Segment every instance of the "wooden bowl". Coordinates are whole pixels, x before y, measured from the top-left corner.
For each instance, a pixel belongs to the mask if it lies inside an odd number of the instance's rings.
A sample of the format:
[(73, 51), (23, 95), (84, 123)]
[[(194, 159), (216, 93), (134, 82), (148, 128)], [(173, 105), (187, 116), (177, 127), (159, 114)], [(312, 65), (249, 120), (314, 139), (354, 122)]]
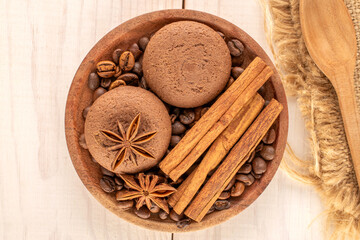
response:
[[(199, 230), (221, 223), (238, 214), (249, 205), (262, 193), (273, 177), (281, 161), (287, 140), (288, 124), (288, 113), (286, 97), (280, 78), (271, 61), (264, 51), (249, 35), (233, 24), (223, 19), (213, 15), (201, 12), (189, 10), (163, 10), (142, 15), (125, 22), (120, 25), (104, 36), (89, 52), (77, 70), (68, 95), (65, 118), (65, 130), (68, 149), (74, 166), (83, 183), (93, 196), (105, 207), (123, 219), (139, 226), (154, 230), (170, 232), (179, 232)], [(231, 200), (232, 207), (226, 210), (214, 212), (208, 215), (199, 223), (193, 222), (184, 229), (177, 228), (175, 223), (169, 219), (163, 221), (156, 217), (148, 219), (142, 219), (136, 216), (131, 210), (123, 211), (118, 209), (114, 194), (105, 193), (99, 186), (99, 181), (102, 175), (97, 164), (92, 162), (89, 152), (80, 147), (78, 140), (84, 129), (84, 120), (82, 116), (82, 110), (92, 103), (92, 92), (87, 86), (88, 75), (96, 69), (96, 63), (102, 60), (111, 59), (111, 54), (116, 48), (127, 49), (132, 43), (137, 42), (142, 36), (149, 36), (165, 25), (179, 20), (189, 20), (201, 22), (207, 25), (231, 38), (240, 39), (246, 47), (246, 58), (243, 65), (248, 65), (255, 56), (261, 57), (268, 65), (272, 67), (275, 73), (265, 85), (266, 92), (265, 98), (276, 98), (285, 107), (275, 124), (278, 138), (275, 143), (276, 158), (268, 163), (268, 170), (260, 179), (256, 181), (236, 200)]]

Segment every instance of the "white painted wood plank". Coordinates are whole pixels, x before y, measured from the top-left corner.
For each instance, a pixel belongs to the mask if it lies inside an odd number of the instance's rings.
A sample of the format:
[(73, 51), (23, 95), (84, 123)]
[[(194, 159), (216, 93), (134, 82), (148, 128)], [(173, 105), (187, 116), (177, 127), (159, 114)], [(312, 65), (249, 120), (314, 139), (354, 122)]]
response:
[[(248, 208), (240, 214), (232, 219), (216, 227), (206, 230), (193, 233), (179, 234), (175, 234), (174, 239), (184, 240), (189, 239), (193, 240), (234, 239), (261, 240), (282, 240), (289, 239), (293, 240), (316, 239), (322, 239), (321, 226), (322, 222), (320, 218), (311, 225), (310, 224), (323, 210), (321, 206), (320, 201), (314, 190), (310, 186), (305, 186), (289, 178), (283, 171), (279, 170), (270, 184), (261, 196)], [(235, 24), (244, 30), (258, 42), (271, 57), (271, 52), (266, 42), (263, 25), (263, 18), (260, 6), (256, 0), (241, 1), (229, 0), (186, 0), (185, 8), (203, 11), (219, 16)], [(289, 132), (288, 141), (296, 153), (301, 157), (310, 157), (310, 152), (303, 120), (295, 98), (288, 98), (289, 108)]]
[(66, 0), (56, 1), (0, 0), (0, 70), (2, 74), (0, 82), (0, 125), (1, 129), (0, 146), (0, 239), (171, 239), (171, 234), (148, 231), (123, 221), (102, 207), (85, 189), (72, 166), (66, 146), (64, 131), (64, 116), (67, 93), (73, 77), (80, 63), (90, 49), (103, 35), (122, 22), (143, 13), (166, 8), (181, 8), (182, 0), (125, 1), (95, 0), (70, 1)]

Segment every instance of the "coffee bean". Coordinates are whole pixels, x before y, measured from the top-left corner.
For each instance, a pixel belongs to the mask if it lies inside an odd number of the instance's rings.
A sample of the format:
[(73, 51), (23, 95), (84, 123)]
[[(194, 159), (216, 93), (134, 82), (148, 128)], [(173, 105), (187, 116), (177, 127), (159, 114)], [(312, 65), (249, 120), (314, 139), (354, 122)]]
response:
[(238, 57), (232, 57), (232, 66), (234, 67), (238, 66), (242, 66), (244, 62), (245, 58), (244, 54), (243, 54)]
[(97, 65), (97, 73), (100, 77), (105, 78), (109, 78), (113, 76), (116, 72), (116, 66), (114, 62), (110, 61), (100, 61)]
[(121, 55), (124, 51), (121, 49), (116, 49), (112, 54), (112, 58), (114, 63), (117, 64), (119, 63), (119, 59)]
[(145, 51), (146, 48), (148, 43), (149, 43), (149, 38), (147, 37), (144, 37), (140, 38), (138, 44), (142, 51)]
[(133, 43), (135, 44), (132, 44), (128, 50), (132, 53), (136, 61), (137, 58), (138, 59), (143, 52), (140, 49), (137, 43)]
[(148, 89), (148, 86), (144, 77), (142, 77), (140, 82), (139, 85), (140, 87), (144, 89)]
[(225, 88), (226, 89), (228, 89), (233, 83), (235, 81), (233, 77), (230, 77)]
[(192, 220), (188, 218), (186, 219), (181, 220), (176, 223), (176, 226), (181, 229), (187, 227), (189, 224), (190, 226), (191, 221)]
[(125, 182), (123, 186), (123, 187), (129, 190), (130, 188)]
[(112, 177), (104, 175), (100, 180), (100, 186), (103, 191), (107, 193), (110, 193), (115, 191), (115, 183)]
[(183, 219), (184, 217), (184, 213), (183, 213), (179, 215), (173, 210), (171, 210), (169, 216), (173, 221), (177, 222)]
[(230, 190), (235, 183), (236, 179), (234, 176), (224, 190), (225, 191), (226, 191)]
[(100, 87), (96, 89), (93, 94), (93, 101), (94, 101), (102, 95), (107, 92), (107, 90), (101, 87)]
[(172, 134), (177, 135), (179, 135), (185, 132), (186, 131), (186, 127), (180, 122), (179, 121), (175, 121), (172, 125)]
[(159, 214), (158, 214), (160, 219), (164, 220), (168, 218), (168, 214), (163, 210), (160, 210)]
[(86, 117), (88, 113), (88, 112), (90, 109), (91, 105), (87, 107), (83, 109), (83, 110), (82, 114), (84, 119), (86, 119)]
[(123, 189), (123, 185), (116, 185), (115, 188), (116, 191), (119, 191)]
[(252, 169), (255, 174), (263, 174), (267, 169), (267, 165), (264, 159), (260, 158), (261, 157), (256, 157), (252, 162)]
[(116, 204), (117, 207), (123, 210), (132, 208), (134, 205), (134, 201), (132, 200), (125, 200), (123, 201), (118, 201)]
[(141, 77), (143, 74), (142, 70), (142, 66), (140, 62), (135, 62), (134, 66), (132, 70), (132, 72), (136, 74)]
[(263, 158), (264, 159), (269, 161), (274, 159), (275, 155), (275, 148), (273, 146), (269, 145), (264, 145), (264, 146), (260, 152), (260, 154)]
[(265, 96), (266, 90), (264, 86), (261, 86), (258, 91), (258, 92), (263, 98)]
[(230, 54), (235, 57), (239, 57), (243, 52), (245, 48), (243, 44), (242, 44), (240, 40), (236, 39), (229, 40), (227, 44), (230, 51)]
[(235, 79), (236, 79), (243, 73), (244, 69), (240, 67), (233, 67), (231, 71), (231, 73), (234, 78)]
[(116, 81), (112, 82), (109, 88), (109, 91), (120, 86), (126, 86), (126, 82), (122, 80), (114, 80)]
[(120, 66), (116, 66), (116, 71), (113, 77), (118, 78), (122, 73)]
[(271, 144), (275, 142), (276, 138), (276, 133), (275, 129), (271, 128), (266, 134), (262, 140), (265, 144)]
[(132, 71), (130, 70), (134, 67), (135, 61), (135, 59), (133, 55), (130, 51), (125, 51), (125, 52), (121, 54), (119, 61), (120, 68), (124, 71)]
[(268, 104), (269, 106), (270, 101), (269, 100), (265, 100), (265, 102), (263, 108), (265, 108)]
[(178, 185), (184, 181), (184, 179), (185, 178), (181, 177), (179, 178), (175, 181), (174, 181), (169, 184), (173, 186), (174, 185)]
[(222, 38), (225, 40), (225, 36), (222, 32), (218, 31), (217, 32), (220, 36)]
[(206, 215), (211, 213), (215, 211), (215, 207), (213, 204), (211, 207), (206, 214)]
[(122, 179), (120, 177), (116, 176), (114, 179), (115, 183), (118, 185), (119, 185), (123, 186), (123, 182), (124, 183)]
[(83, 134), (81, 134), (79, 138), (79, 142), (78, 140), (80, 146), (84, 149), (88, 149), (85, 139), (85, 135)]
[(245, 163), (247, 164), (245, 164), (239, 169), (238, 173), (243, 174), (249, 174), (251, 172), (252, 168), (251, 164)]
[(134, 212), (139, 218), (146, 219), (150, 218), (151, 214), (150, 210), (148, 209), (144, 206), (139, 209), (138, 211), (136, 208)]
[(180, 142), (181, 138), (180, 136), (176, 135), (172, 135), (170, 141), (170, 146), (174, 147)]
[(236, 180), (244, 183), (250, 183), (250, 178), (249, 180), (248, 175), (244, 174), (237, 174), (236, 176)]
[(150, 212), (154, 213), (158, 213), (160, 211), (160, 207), (153, 203), (152, 204), (152, 205), (150, 209), (149, 208)]
[(116, 175), (112, 172), (103, 167), (100, 167), (101, 171), (102, 174), (108, 176), (112, 177)]
[(195, 115), (194, 111), (189, 109), (185, 109), (182, 114), (180, 114), (179, 118), (181, 123), (185, 124), (187, 125), (192, 123), (195, 119)]
[(224, 210), (230, 208), (231, 205), (229, 201), (225, 200), (217, 200), (214, 204), (215, 209), (219, 211)]
[(122, 80), (126, 82), (128, 86), (130, 83), (134, 83), (137, 84), (139, 80), (139, 78), (136, 74), (132, 73), (126, 73), (121, 75), (116, 79), (118, 80)]
[(260, 174), (255, 174), (252, 170), (251, 175), (256, 179), (260, 179), (262, 175)]
[(247, 186), (249, 186), (253, 184), (255, 180), (254, 176), (250, 173), (250, 174), (247, 175), (247, 176), (249, 180), (249, 182), (245, 182), (243, 183)]
[(250, 156), (248, 160), (246, 161), (249, 163), (251, 163), (255, 156), (255, 151), (253, 151)]
[(257, 145), (255, 149), (255, 152), (260, 152), (262, 149), (264, 145), (265, 144), (261, 143)]
[(103, 78), (102, 77), (100, 86), (104, 88), (108, 88), (109, 87), (111, 83), (111, 79), (109, 78)]
[(195, 121), (198, 121), (201, 117), (201, 113), (202, 107), (198, 107), (194, 109), (195, 117)]
[(98, 88), (100, 84), (100, 79), (98, 75), (95, 73), (93, 72), (89, 74), (88, 83), (88, 87), (92, 90), (94, 90)]
[(230, 198), (230, 192), (226, 191), (223, 191), (218, 198), (220, 200), (225, 200), (229, 198)]
[(170, 119), (172, 124), (176, 122), (175, 121), (177, 118), (178, 117), (174, 114), (170, 114)]
[(209, 109), (209, 107), (204, 107), (201, 111), (201, 117), (205, 115), (205, 114)]
[(232, 189), (231, 190), (231, 197), (238, 197), (244, 192), (245, 188), (245, 187), (244, 183), (240, 182), (236, 182)]

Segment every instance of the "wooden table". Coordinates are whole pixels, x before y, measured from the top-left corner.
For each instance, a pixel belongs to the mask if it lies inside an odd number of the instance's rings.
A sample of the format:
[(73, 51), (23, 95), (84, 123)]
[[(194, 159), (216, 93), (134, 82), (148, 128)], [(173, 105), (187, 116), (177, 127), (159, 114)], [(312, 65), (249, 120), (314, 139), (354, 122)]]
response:
[[(120, 219), (100, 205), (87, 191), (76, 174), (69, 157), (64, 136), (64, 115), (66, 98), (70, 84), (79, 64), (93, 45), (106, 33), (124, 21), (147, 12), (169, 8), (182, 8), (200, 10), (220, 16), (236, 24), (247, 32), (271, 55), (264, 35), (262, 11), (256, 0), (103, 0), (52, 0), (42, 1), (20, 0), (0, 0), (0, 77), (0, 127), (1, 131), (0, 144), (0, 239), (120, 239), (124, 240), (163, 239), (215, 240), (220, 239), (273, 240), (292, 239), (290, 240), (321, 239), (321, 218), (310, 224), (322, 211), (319, 199), (313, 189), (292, 180), (279, 170), (269, 186), (256, 202), (239, 215), (221, 225), (198, 232), (182, 234), (163, 233), (142, 229)], [(304, 124), (294, 98), (289, 98), (290, 127), (289, 132), (289, 143), (301, 157), (310, 157)]]

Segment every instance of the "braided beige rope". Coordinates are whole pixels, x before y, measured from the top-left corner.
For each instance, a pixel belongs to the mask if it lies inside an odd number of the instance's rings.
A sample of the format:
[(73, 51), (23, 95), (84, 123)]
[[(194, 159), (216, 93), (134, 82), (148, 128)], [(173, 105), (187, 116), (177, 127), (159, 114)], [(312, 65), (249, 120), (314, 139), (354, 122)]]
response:
[[(310, 140), (314, 158), (306, 161), (298, 159), (289, 149), (289, 158), (284, 159), (282, 166), (289, 175), (301, 181), (315, 186), (323, 201), (326, 211), (327, 218), (326, 229), (327, 234), (326, 239), (360, 239), (360, 196), (348, 148), (336, 94), (330, 82), (316, 66), (307, 52), (302, 36), (299, 15), (299, 0), (261, 0), (265, 15), (266, 26), (268, 41), (272, 49), (277, 67), (279, 71), (288, 94), (292, 94), (298, 97), (298, 102), (305, 120), (306, 126), (310, 134)], [(353, 19), (357, 34), (358, 50), (360, 50), (360, 2), (356, 0), (344, 0)], [(355, 72), (356, 92), (358, 103), (360, 107), (360, 60), (358, 51), (357, 67)]]

